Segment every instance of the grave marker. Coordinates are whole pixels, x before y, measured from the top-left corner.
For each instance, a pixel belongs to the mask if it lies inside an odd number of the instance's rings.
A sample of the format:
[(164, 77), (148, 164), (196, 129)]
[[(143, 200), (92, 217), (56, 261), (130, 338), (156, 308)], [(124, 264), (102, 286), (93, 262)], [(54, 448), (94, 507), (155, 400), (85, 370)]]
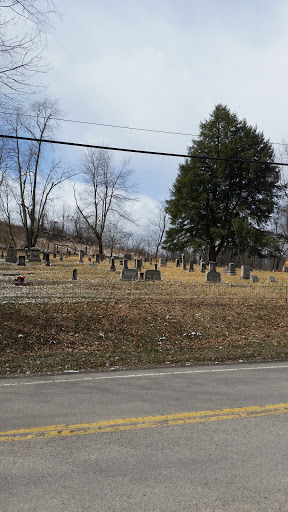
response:
[(250, 279), (250, 266), (246, 265), (242, 265), (241, 268), (241, 274), (240, 279)]
[(133, 269), (123, 268), (121, 271), (120, 276), (120, 280), (134, 281), (138, 280), (138, 271), (137, 269)]
[(9, 263), (16, 263), (17, 261), (17, 249), (12, 246), (8, 246), (6, 254), (5, 261)]
[(209, 262), (209, 268), (208, 272), (205, 273), (205, 282), (220, 282), (221, 280), (221, 276), (220, 272), (217, 272), (216, 269), (216, 263), (214, 262)]
[(144, 280), (147, 281), (152, 281), (161, 280), (161, 273), (158, 269), (154, 270), (149, 269), (144, 272)]

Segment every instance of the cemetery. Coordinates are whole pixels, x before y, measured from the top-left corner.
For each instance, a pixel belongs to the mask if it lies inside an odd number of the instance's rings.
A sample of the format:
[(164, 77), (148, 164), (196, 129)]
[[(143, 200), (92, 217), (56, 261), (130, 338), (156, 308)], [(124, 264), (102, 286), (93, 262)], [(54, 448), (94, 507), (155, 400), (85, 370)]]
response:
[(233, 262), (226, 267), (219, 267), (213, 262), (193, 261), (180, 254), (176, 261), (162, 258), (161, 261), (135, 254), (121, 257), (103, 258), (85, 251), (59, 251), (54, 255), (34, 248), (27, 254), (8, 247), (0, 260), (1, 375), (50, 373), (100, 369), (113, 370), (123, 368), (204, 364), (277, 360), (288, 359), (287, 303), (288, 275), (286, 263), (281, 272), (260, 271), (245, 265), (237, 268)]

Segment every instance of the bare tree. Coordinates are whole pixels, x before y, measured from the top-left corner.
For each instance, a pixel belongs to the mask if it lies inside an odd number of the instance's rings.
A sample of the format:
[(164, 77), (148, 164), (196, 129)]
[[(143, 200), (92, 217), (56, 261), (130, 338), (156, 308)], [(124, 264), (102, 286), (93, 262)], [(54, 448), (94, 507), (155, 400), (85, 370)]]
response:
[(75, 185), (74, 188), (74, 194), (77, 208), (88, 226), (95, 236), (99, 247), (99, 253), (103, 255), (103, 235), (108, 219), (113, 220), (120, 218), (131, 222), (131, 218), (126, 209), (127, 203), (135, 200), (131, 193), (136, 188), (131, 182), (132, 171), (129, 166), (129, 161), (125, 160), (117, 167), (113, 167), (113, 156), (111, 151), (100, 149), (87, 149), (82, 159), (81, 168), (85, 183), (85, 190), (81, 201), (77, 195)]
[(48, 68), (44, 61), (43, 53), (47, 45), (47, 31), (50, 26), (51, 20), (58, 12), (55, 7), (53, 0), (1, 0), (0, 9), (0, 79), (1, 101), (13, 98), (13, 93), (17, 93), (16, 96), (19, 100), (19, 93), (34, 92), (39, 89), (35, 82), (34, 78), (37, 73), (47, 72)]
[(43, 142), (44, 138), (49, 140), (55, 127), (55, 117), (60, 114), (58, 103), (52, 100), (47, 99), (33, 103), (30, 111), (31, 117), (27, 117), (25, 111), (18, 109), (15, 116), (10, 116), (6, 121), (10, 130), (16, 137), (23, 134), (39, 140), (30, 142), (18, 140), (11, 142), (8, 163), (9, 176), (14, 180), (13, 192), (25, 233), (26, 244), (29, 248), (36, 245), (44, 216), (48, 203), (52, 199), (51, 194), (55, 187), (72, 175), (64, 170), (59, 163), (50, 156), (52, 150), (49, 144)]
[(112, 256), (115, 249), (118, 248), (118, 249), (123, 248), (127, 239), (130, 235), (129, 231), (126, 230), (124, 225), (120, 218), (113, 221), (109, 221), (106, 226), (103, 236), (103, 244), (109, 248), (111, 256)]
[(158, 258), (158, 254), (167, 228), (168, 222), (168, 216), (165, 211), (165, 205), (161, 202), (156, 208), (153, 216), (149, 219), (148, 223), (147, 232), (150, 244), (149, 245), (153, 247), (155, 256), (155, 258)]

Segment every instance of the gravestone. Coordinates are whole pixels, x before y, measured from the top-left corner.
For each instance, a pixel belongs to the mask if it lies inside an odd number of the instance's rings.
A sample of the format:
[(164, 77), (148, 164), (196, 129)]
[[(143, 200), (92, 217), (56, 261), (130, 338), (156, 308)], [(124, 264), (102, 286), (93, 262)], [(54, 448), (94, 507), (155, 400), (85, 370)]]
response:
[(19, 255), (17, 265), (20, 266), (26, 266), (26, 260), (25, 262), (26, 258), (25, 255)]
[(1, 253), (1, 259), (4, 259), (4, 255), (3, 248), (2, 246)]
[[(153, 263), (153, 260), (151, 256), (150, 261), (150, 265), (154, 264)], [(288, 268), (288, 267), (287, 266), (287, 268)]]
[(129, 260), (125, 259), (123, 261), (123, 267), (124, 269), (128, 269), (128, 261)]
[(114, 272), (115, 271), (116, 271), (115, 263), (114, 260), (115, 262), (114, 258), (110, 258), (110, 268), (109, 270)]
[(61, 261), (63, 261), (63, 256), (61, 252), (60, 254), (59, 261), (63, 262)]
[(72, 280), (77, 280), (77, 269), (73, 269), (72, 274)]
[(136, 269), (140, 271), (142, 266), (142, 259), (136, 259), (135, 262)]
[(158, 271), (157, 270), (157, 263), (155, 263), (154, 266), (154, 270)]
[(200, 272), (203, 273), (206, 271), (206, 263), (205, 265), (204, 261), (201, 260), (200, 263)]
[(121, 271), (120, 276), (120, 280), (134, 281), (138, 280), (138, 271), (137, 269), (133, 269), (123, 268)]
[(178, 257), (175, 262), (175, 266), (178, 267), (180, 267), (180, 261)]
[(40, 257), (40, 249), (36, 248), (37, 247), (32, 247), (31, 250), (29, 257), (29, 262), (41, 262)]
[(189, 262), (189, 272), (194, 272), (193, 259), (190, 259)]
[(268, 282), (272, 282), (272, 283), (276, 282), (276, 280), (274, 276), (268, 276)]
[(246, 265), (242, 265), (241, 268), (241, 274), (240, 279), (250, 279), (250, 266)]
[(186, 270), (186, 269), (185, 254), (182, 254), (182, 264), (181, 266), (182, 270)]
[(79, 255), (79, 263), (83, 263), (84, 251), (82, 250), (80, 250)]
[(124, 259), (131, 260), (132, 258), (132, 257), (131, 253), (125, 253), (124, 255)]
[(221, 276), (220, 272), (217, 272), (216, 269), (216, 263), (214, 262), (209, 262), (209, 268), (208, 272), (205, 273), (205, 282), (220, 282), (221, 280)]
[(49, 253), (45, 253), (45, 266), (50, 266), (50, 255)]
[(16, 263), (17, 261), (17, 249), (12, 246), (8, 246), (6, 254), (5, 261), (9, 263)]
[(284, 266), (283, 268), (283, 272), (288, 272), (288, 266)]
[(147, 281), (152, 281), (161, 280), (161, 272), (158, 270), (153, 270), (149, 269), (151, 270), (146, 270), (144, 273), (144, 280)]
[(259, 281), (258, 276), (253, 275), (253, 276), (250, 277), (250, 281), (254, 283), (258, 282)]
[(167, 265), (166, 258), (159, 258), (159, 267), (162, 266), (162, 267), (166, 267)]
[(100, 263), (100, 256), (98, 252), (95, 256), (95, 263)]
[(235, 263), (229, 263), (229, 267), (228, 274), (232, 276), (232, 275), (236, 275), (235, 267)]

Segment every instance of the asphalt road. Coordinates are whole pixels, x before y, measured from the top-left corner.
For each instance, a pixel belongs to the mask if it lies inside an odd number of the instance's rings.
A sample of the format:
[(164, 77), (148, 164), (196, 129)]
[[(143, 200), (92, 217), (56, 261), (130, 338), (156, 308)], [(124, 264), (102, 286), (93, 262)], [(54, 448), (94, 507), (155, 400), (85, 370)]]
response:
[(68, 373), (56, 376), (7, 378), (0, 379), (0, 458), (0, 512), (125, 511), (133, 512), (206, 511), (288, 511), (288, 363), (283, 363), (194, 367), (101, 373)]

